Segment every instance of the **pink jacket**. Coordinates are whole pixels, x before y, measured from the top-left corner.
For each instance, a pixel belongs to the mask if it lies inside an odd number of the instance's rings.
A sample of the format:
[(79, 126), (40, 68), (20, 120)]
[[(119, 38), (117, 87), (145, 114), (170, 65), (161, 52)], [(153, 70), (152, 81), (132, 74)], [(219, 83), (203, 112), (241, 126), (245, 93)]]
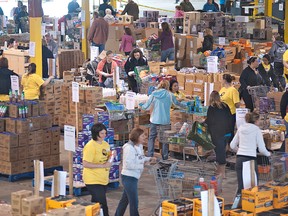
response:
[(178, 18), (183, 18), (184, 16), (184, 11), (180, 10), (176, 10), (175, 12), (175, 16), (173, 17)]
[(120, 46), (119, 51), (123, 51), (122, 50), (125, 52), (131, 52), (133, 49), (134, 38), (132, 36), (124, 34), (122, 37), (121, 45)]

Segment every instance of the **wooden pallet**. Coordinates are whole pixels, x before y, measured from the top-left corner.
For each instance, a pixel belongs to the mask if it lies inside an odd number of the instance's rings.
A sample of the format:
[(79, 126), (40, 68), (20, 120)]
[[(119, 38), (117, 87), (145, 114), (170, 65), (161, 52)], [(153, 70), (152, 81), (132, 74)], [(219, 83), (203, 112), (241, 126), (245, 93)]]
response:
[[(4, 174), (0, 173), (0, 178), (1, 180), (5, 180), (11, 182), (13, 182), (24, 179), (33, 179), (34, 177), (34, 170), (33, 172), (29, 172), (17, 174), (10, 174), (12, 175)], [(44, 175), (49, 175), (53, 174), (54, 170), (63, 171), (63, 167), (61, 166), (55, 166), (57, 167), (53, 167), (45, 169), (44, 170)]]

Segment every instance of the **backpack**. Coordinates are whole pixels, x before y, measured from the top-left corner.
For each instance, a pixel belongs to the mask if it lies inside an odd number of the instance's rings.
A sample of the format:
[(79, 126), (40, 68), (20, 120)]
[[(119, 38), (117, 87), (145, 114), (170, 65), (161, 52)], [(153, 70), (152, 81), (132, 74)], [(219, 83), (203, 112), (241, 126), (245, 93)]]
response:
[(276, 52), (276, 56), (282, 57), (286, 51), (287, 48), (285, 44), (284, 46), (280, 47), (280, 46), (277, 47)]

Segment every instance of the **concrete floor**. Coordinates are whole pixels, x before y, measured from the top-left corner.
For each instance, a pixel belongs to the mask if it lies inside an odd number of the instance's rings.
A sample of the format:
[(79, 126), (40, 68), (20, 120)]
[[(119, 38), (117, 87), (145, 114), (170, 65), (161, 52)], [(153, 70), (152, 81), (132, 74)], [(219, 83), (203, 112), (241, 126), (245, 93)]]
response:
[[(159, 197), (157, 193), (156, 183), (155, 185), (154, 177), (148, 173), (148, 169), (146, 168), (139, 182), (139, 209), (140, 215), (147, 216), (151, 214), (159, 201)], [(11, 183), (9, 182), (0, 180), (0, 204), (2, 200), (3, 201), (10, 204), (10, 193), (20, 190), (33, 190), (32, 185), (32, 180), (23, 180)], [(234, 171), (227, 169), (227, 178), (223, 182), (223, 191), (222, 195), (225, 199), (225, 203), (231, 203), (233, 200), (237, 185), (236, 176)], [(107, 196), (110, 215), (114, 215), (116, 209), (122, 193), (122, 187), (120, 184), (120, 188), (113, 190), (108, 191)], [(68, 170), (68, 154), (64, 150), (63, 146), (63, 142), (61, 142), (61, 163), (65, 169), (63, 170)], [(194, 167), (200, 163), (198, 162), (188, 162), (185, 164), (189, 167)], [(89, 195), (79, 197), (80, 200), (89, 201), (92, 197)], [(50, 195), (50, 191), (44, 191), (46, 192), (41, 192), (40, 196), (49, 197)], [(129, 211), (126, 211), (125, 216), (129, 216)], [(211, 163), (209, 166), (210, 167), (214, 166)]]

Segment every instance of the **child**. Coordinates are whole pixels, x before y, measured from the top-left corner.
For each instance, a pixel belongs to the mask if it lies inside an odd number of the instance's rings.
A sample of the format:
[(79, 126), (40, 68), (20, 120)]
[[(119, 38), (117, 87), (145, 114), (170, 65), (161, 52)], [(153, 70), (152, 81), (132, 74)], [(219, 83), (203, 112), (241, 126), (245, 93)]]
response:
[(104, 19), (108, 24), (112, 24), (115, 23), (115, 19), (113, 15), (112, 16), (112, 12), (108, 7), (105, 11), (106, 15), (105, 14)]
[(184, 11), (183, 11), (181, 6), (180, 5), (176, 5), (178, 6), (175, 6), (176, 11), (175, 12), (175, 16), (173, 17), (178, 18), (183, 18), (184, 16)]
[(119, 50), (121, 53), (122, 49), (124, 51), (126, 56), (128, 56), (133, 49), (134, 39), (132, 36), (132, 32), (130, 28), (126, 28), (124, 29), (125, 33), (124, 36), (123, 34), (121, 41), (122, 39), (121, 44)]

